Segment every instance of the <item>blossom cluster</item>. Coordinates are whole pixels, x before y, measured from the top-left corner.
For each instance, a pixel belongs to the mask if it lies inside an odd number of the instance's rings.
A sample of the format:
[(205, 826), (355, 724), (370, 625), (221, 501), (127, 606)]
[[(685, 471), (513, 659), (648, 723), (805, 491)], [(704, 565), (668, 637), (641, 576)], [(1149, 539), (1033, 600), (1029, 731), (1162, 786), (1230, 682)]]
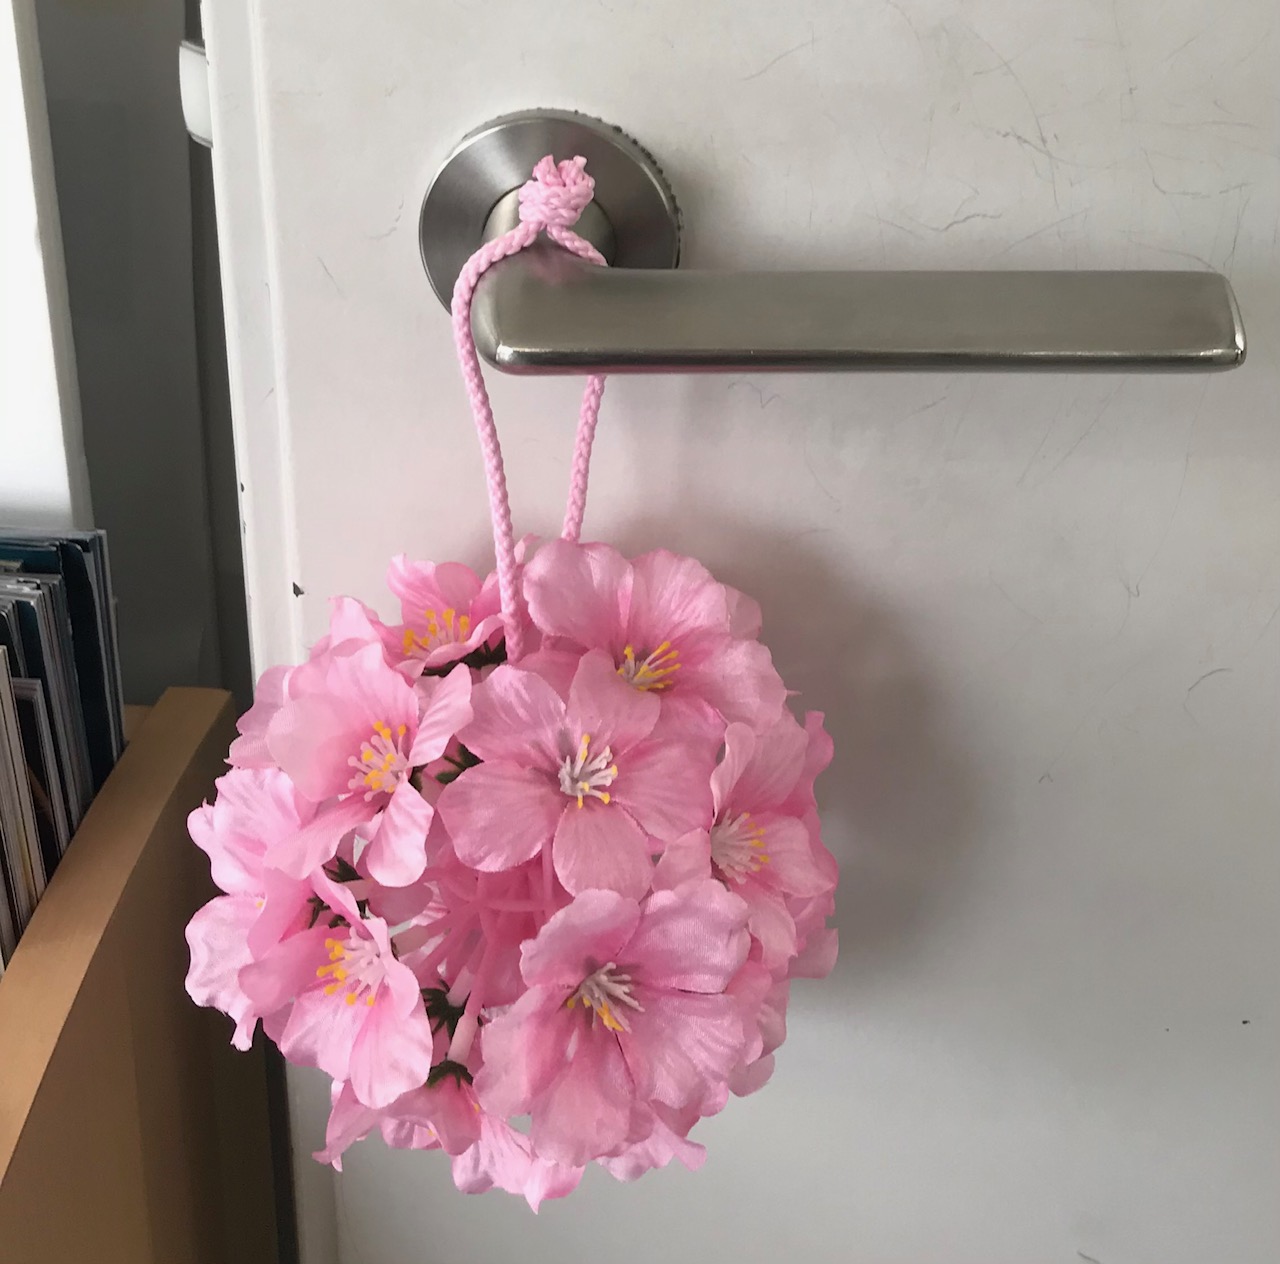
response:
[(320, 1160), (340, 1167), (344, 1148), (376, 1130), (391, 1147), (444, 1150), (460, 1190), (502, 1189), (538, 1202), (570, 1193), (591, 1161), (624, 1180), (676, 1159), (696, 1169), (705, 1153), (688, 1135), (697, 1121), (766, 1083), (782, 1038), (791, 979), (826, 976), (835, 962), (835, 862), (821, 840), (812, 786), (833, 753), (819, 713), (797, 722), (760, 634), (759, 607), (690, 559), (659, 551), (629, 561), (610, 546), (551, 541), (536, 550), (518, 573), (525, 655), (508, 663), (496, 577), (481, 581), (467, 566), (393, 561), (388, 578), (402, 621), (388, 625), (355, 599), (334, 600), (329, 631), (300, 666), (267, 670), (240, 725), (214, 799), (188, 821), (221, 890), (189, 923), (189, 994), (235, 1020), (234, 1045), (247, 1049), (259, 1022), (289, 1060), (332, 1077), (332, 1107)]

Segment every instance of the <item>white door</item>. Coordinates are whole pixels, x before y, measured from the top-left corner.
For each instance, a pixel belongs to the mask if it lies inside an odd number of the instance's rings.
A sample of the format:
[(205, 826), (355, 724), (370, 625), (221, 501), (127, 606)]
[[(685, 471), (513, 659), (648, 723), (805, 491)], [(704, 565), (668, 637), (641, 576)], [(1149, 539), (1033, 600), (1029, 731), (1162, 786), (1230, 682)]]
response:
[[(1280, 1254), (1274, 1192), (1280, 1169), (1278, 738), (1280, 734), (1280, 292), (1277, 29), (1271, 0), (1083, 0), (647, 0), (205, 0), (254, 652), (258, 668), (297, 656), (323, 630), (331, 592), (385, 603), (382, 573), (393, 552), (488, 563), (482, 472), (445, 319), (419, 265), (416, 219), (429, 179), (453, 143), (489, 117), (536, 105), (580, 109), (623, 127), (657, 155), (684, 207), (686, 265), (709, 268), (1207, 268), (1233, 278), (1252, 342), (1248, 365), (1223, 376), (914, 375), (664, 377), (615, 380), (607, 391), (586, 533), (636, 551), (661, 544), (692, 554), (759, 599), (782, 675), (830, 718), (838, 759), (820, 787), (830, 843), (842, 862), (840, 967), (827, 984), (799, 986), (773, 1084), (700, 1126), (711, 1157), (700, 1175), (670, 1169), (624, 1187), (599, 1171), (536, 1219), (513, 1198), (458, 1196), (439, 1156), (357, 1146), (340, 1178), (310, 1163), (327, 1110), (322, 1085), (303, 1072), (292, 1081), (306, 1264), (424, 1261), (929, 1261), (1271, 1264)], [(519, 531), (557, 527), (579, 384), (492, 378)]]

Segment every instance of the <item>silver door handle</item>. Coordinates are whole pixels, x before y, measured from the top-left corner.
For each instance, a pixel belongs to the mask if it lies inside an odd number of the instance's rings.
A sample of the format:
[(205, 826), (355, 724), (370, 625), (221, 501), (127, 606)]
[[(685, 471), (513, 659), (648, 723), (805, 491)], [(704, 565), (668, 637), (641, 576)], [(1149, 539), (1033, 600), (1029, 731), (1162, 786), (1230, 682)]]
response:
[(1245, 333), (1236, 301), (1228, 280), (1213, 272), (709, 272), (677, 269), (680, 227), (673, 197), (652, 157), (617, 130), (580, 115), (542, 111), (499, 119), (467, 137), (446, 162), (425, 198), (420, 228), (423, 258), (433, 285), (446, 300), (461, 265), (482, 240), (514, 224), (516, 189), (542, 155), (583, 155), (596, 182), (596, 202), (578, 227), (615, 265), (599, 269), (545, 243), (495, 266), (476, 289), (472, 327), (480, 353), (500, 370), (520, 374), (785, 370), (1211, 370), (1237, 367), (1245, 358)]

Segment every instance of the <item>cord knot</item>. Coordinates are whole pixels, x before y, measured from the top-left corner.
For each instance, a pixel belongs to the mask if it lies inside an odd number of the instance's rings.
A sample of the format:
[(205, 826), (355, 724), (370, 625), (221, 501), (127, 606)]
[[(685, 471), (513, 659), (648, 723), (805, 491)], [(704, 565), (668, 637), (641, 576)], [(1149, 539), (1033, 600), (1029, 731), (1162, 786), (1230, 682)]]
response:
[(580, 156), (558, 163), (549, 155), (540, 160), (534, 168), (533, 177), (519, 190), (519, 216), (522, 223), (535, 225), (539, 229), (572, 227), (594, 196), (594, 180), (585, 171), (586, 159)]

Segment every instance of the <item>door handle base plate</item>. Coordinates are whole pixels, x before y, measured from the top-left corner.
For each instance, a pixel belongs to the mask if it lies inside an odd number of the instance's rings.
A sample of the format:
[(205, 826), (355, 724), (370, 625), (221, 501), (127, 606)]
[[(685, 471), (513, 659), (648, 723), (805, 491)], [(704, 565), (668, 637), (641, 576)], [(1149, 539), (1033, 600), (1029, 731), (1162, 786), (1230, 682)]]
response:
[(587, 170), (596, 182), (595, 200), (579, 224), (579, 232), (604, 252), (611, 265), (624, 268), (675, 268), (680, 255), (680, 215), (672, 190), (653, 156), (621, 130), (583, 113), (552, 109), (520, 112), (494, 119), (467, 135), (446, 158), (426, 194), (418, 226), (422, 261), (437, 297), (448, 308), (456, 279), (467, 259), (487, 238), (515, 225), (514, 192), (528, 180), (535, 163), (550, 153), (557, 161), (580, 155), (587, 159)]

